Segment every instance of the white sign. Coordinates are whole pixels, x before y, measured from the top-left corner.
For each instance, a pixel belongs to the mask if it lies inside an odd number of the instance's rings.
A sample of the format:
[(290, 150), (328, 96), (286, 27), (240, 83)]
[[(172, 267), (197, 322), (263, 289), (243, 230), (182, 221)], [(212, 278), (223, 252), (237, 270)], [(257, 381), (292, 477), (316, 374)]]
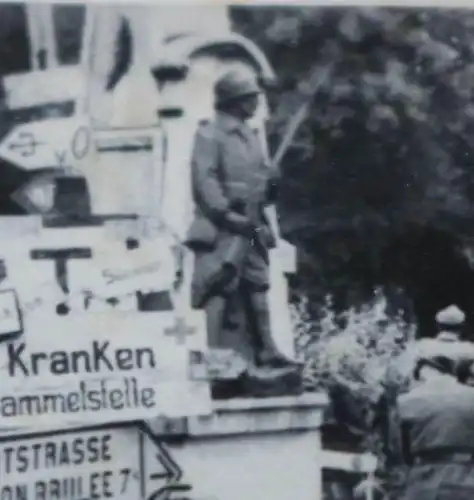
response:
[(128, 500), (141, 498), (140, 449), (137, 429), (97, 429), (38, 435), (22, 436), (0, 440), (0, 498), (11, 500), (64, 500), (101, 499)]
[(100, 271), (102, 283), (95, 292), (99, 295), (116, 297), (137, 291), (159, 291), (172, 289), (176, 276), (176, 264), (171, 245), (175, 242), (165, 233), (162, 237), (156, 237), (152, 239), (140, 241), (138, 248), (127, 249), (123, 241), (119, 242), (110, 242), (106, 245), (101, 245), (94, 254), (94, 264)]
[(13, 335), (20, 334), (23, 328), (21, 315), (19, 307), (18, 299), (14, 290), (0, 290), (0, 341), (6, 338), (10, 338)]
[(32, 171), (43, 168), (59, 167), (66, 168), (76, 167), (87, 159), (93, 148), (91, 130), (85, 118), (56, 118), (47, 120), (19, 125), (6, 136), (0, 144), (0, 157), (26, 170)]
[[(136, 292), (153, 292), (172, 291), (176, 278), (177, 266), (172, 247), (173, 241), (166, 234), (145, 240), (141, 239), (137, 248), (127, 249), (125, 238), (121, 240), (112, 239), (101, 226), (96, 228), (75, 228), (42, 230), (40, 234), (12, 240), (2, 254), (8, 272), (8, 280), (1, 283), (0, 288), (13, 288), (17, 293), (22, 314), (28, 316), (47, 313), (55, 314), (57, 305), (65, 302), (69, 309), (77, 312), (114, 311), (120, 309), (137, 309)], [(0, 307), (0, 328), (5, 315)], [(112, 307), (106, 300), (111, 298), (117, 299)], [(63, 264), (62, 272), (58, 274), (58, 267)]]
[(25, 334), (14, 340), (0, 343), (0, 428), (34, 427), (94, 424), (115, 421), (145, 420), (162, 415), (168, 417), (210, 414), (212, 410), (209, 387), (206, 381), (194, 381), (189, 379), (190, 349), (204, 348), (205, 336), (201, 325), (179, 322), (174, 312), (123, 313), (118, 311), (114, 313), (72, 314), (68, 316), (36, 315), (33, 321), (25, 321)]
[(143, 500), (168, 498), (169, 494), (189, 491), (191, 486), (183, 482), (184, 473), (165, 443), (142, 432), (138, 426), (133, 425), (119, 426), (106, 426), (13, 435), (0, 437), (0, 500), (89, 500), (110, 498), (116, 500)]

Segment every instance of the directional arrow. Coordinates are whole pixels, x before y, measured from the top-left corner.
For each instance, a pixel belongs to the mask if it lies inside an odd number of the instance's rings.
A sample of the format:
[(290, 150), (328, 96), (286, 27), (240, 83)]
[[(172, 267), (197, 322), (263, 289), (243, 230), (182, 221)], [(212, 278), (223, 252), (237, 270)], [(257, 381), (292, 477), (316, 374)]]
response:
[(176, 483), (180, 481), (182, 477), (183, 473), (178, 464), (174, 461), (169, 453), (162, 443), (156, 443), (158, 450), (156, 457), (164, 469), (164, 472), (159, 473), (155, 473), (150, 476), (150, 479), (166, 479), (170, 483)]
[(153, 445), (155, 457), (162, 467), (162, 471), (148, 474), (148, 482), (158, 481), (158, 485), (163, 480), (163, 485), (157, 487), (148, 494), (146, 500), (168, 500), (173, 492), (186, 492), (191, 490), (193, 486), (181, 482), (183, 475), (182, 469), (172, 457), (164, 443), (156, 436), (147, 424), (141, 423), (139, 427), (149, 438)]
[(165, 480), (165, 485), (157, 489), (151, 493), (147, 500), (168, 500), (170, 496), (173, 492), (184, 492), (192, 490), (192, 486), (180, 482), (183, 476), (183, 471), (173, 459), (162, 442), (154, 441), (157, 448), (156, 457), (162, 466), (164, 472), (152, 473), (149, 477), (150, 480)]
[(0, 157), (21, 168), (28, 171), (35, 171), (40, 169), (54, 167), (75, 168), (88, 157), (93, 148), (91, 131), (86, 118), (59, 118), (22, 124), (14, 128), (3, 140), (0, 144)]
[(17, 134), (17, 143), (12, 140), (7, 144), (8, 149), (12, 151), (17, 151), (23, 158), (29, 157), (34, 155), (36, 151), (36, 146), (43, 146), (47, 144), (43, 142), (36, 142), (35, 137), (31, 131), (19, 131)]

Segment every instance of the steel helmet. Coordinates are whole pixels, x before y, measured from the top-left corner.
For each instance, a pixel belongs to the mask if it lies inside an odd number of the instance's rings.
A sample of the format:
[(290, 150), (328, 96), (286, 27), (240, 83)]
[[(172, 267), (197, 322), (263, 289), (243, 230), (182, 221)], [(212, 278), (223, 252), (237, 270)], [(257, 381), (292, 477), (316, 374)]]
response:
[(221, 103), (236, 99), (253, 95), (259, 94), (262, 90), (259, 84), (258, 79), (256, 74), (249, 70), (245, 71), (243, 69), (239, 70), (233, 70), (226, 73), (220, 78), (218, 80), (215, 86), (215, 97), (217, 103)]
[(452, 327), (461, 326), (465, 321), (465, 313), (455, 305), (452, 305), (438, 312), (436, 316), (436, 321), (439, 325), (447, 327)]

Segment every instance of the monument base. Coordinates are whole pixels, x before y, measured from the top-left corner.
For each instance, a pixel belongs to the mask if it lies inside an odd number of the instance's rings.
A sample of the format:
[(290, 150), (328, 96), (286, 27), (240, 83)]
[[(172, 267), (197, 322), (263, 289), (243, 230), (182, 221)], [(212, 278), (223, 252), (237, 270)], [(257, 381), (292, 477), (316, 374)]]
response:
[(305, 394), (300, 396), (258, 399), (236, 399), (215, 402), (213, 415), (186, 419), (172, 424), (161, 419), (148, 423), (155, 439), (164, 442), (170, 454), (182, 473), (180, 480), (183, 490), (182, 497), (197, 500), (260, 500), (265, 499), (280, 500), (321, 498), (321, 449), (320, 428), (323, 412), (329, 402), (325, 394)]
[(232, 349), (220, 349), (214, 348), (204, 352), (192, 352), (190, 362), (190, 377), (194, 380), (210, 380), (213, 400), (221, 400), (239, 398), (257, 398), (291, 396), (301, 395), (304, 391), (303, 366), (297, 365), (291, 365), (280, 368), (258, 367), (243, 358), (241, 354)]
[(233, 399), (237, 397), (244, 398), (261, 398), (291, 396), (297, 396), (302, 394), (304, 389), (301, 371), (293, 368), (273, 369), (260, 369), (254, 368), (250, 371), (247, 371), (234, 380), (213, 380), (211, 384), (212, 398), (218, 400)]

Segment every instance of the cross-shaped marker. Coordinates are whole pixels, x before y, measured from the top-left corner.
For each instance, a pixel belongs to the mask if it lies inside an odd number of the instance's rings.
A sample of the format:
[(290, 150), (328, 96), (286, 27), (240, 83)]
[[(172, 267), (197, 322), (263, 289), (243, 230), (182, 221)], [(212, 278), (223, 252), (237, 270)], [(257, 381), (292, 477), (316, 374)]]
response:
[(34, 135), (30, 132), (21, 131), (18, 135), (19, 142), (12, 142), (8, 144), (8, 148), (13, 151), (17, 150), (22, 157), (26, 157), (33, 156), (36, 151), (36, 146), (45, 145), (45, 143), (39, 142), (36, 141)]
[(187, 326), (185, 321), (182, 317), (178, 317), (176, 321), (174, 326), (170, 328), (166, 328), (164, 332), (166, 336), (175, 337), (177, 343), (181, 345), (185, 343), (186, 337), (194, 334), (197, 328), (193, 327)]

